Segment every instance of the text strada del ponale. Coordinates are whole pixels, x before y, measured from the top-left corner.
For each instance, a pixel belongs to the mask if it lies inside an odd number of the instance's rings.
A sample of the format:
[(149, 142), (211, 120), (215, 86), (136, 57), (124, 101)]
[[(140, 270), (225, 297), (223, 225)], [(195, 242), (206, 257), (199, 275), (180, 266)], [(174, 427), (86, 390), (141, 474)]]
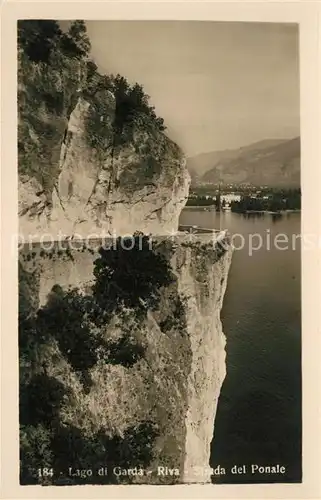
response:
[[(113, 475), (117, 477), (123, 476), (150, 476), (150, 475), (162, 477), (180, 477), (180, 469), (166, 466), (159, 466), (154, 469), (145, 469), (140, 467), (124, 468), (119, 466), (109, 467), (103, 466), (97, 469), (82, 469), (74, 467), (68, 467), (68, 473), (69, 477), (76, 477), (84, 479), (95, 476), (99, 477)], [(286, 471), (286, 467), (280, 464), (266, 465), (253, 464), (249, 465), (234, 465), (227, 471), (235, 475), (243, 475), (247, 474), (256, 475), (271, 475), (278, 474), (283, 475)], [(226, 469), (218, 464), (215, 468), (207, 467), (199, 467), (195, 466), (192, 471), (194, 476), (206, 476), (210, 475), (215, 476), (226, 475)], [(63, 471), (58, 472), (51, 468), (39, 468), (38, 473), (39, 477), (52, 477), (57, 474), (63, 474)]]
[[(109, 467), (102, 466), (98, 469), (90, 469), (92, 468), (82, 469), (73, 467), (69, 467), (68, 474), (71, 477), (86, 478), (96, 476), (107, 476), (111, 474), (117, 477), (123, 476), (145, 476), (156, 475), (162, 477), (180, 477), (180, 469), (161, 465), (154, 469), (145, 469), (140, 467), (124, 468), (119, 466)], [(285, 466), (280, 464), (266, 465), (253, 464), (249, 465), (242, 464), (244, 465), (235, 465), (228, 471), (235, 475), (251, 474), (253, 475), (262, 474), (285, 474), (286, 470)], [(214, 468), (208, 467), (194, 467), (193, 472), (194, 476), (209, 475), (217, 476), (226, 474), (226, 469), (220, 465), (219, 465)], [(52, 469), (44, 468), (38, 470), (39, 477), (43, 477), (52, 476), (57, 472)]]

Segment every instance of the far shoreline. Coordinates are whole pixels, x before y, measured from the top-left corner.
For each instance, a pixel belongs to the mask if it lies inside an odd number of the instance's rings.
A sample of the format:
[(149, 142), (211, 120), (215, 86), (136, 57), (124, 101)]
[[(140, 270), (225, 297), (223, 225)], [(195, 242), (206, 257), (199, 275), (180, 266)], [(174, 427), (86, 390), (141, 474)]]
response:
[[(278, 211), (274, 211), (262, 210), (263, 211), (255, 210), (238, 211), (226, 210), (222, 209), (222, 210), (218, 212), (228, 212), (242, 214), (261, 214), (280, 215), (288, 213), (301, 213), (301, 209), (290, 209)], [(215, 207), (215, 205), (191, 206), (189, 206), (185, 205), (184, 210), (188, 209), (191, 210), (195, 210), (200, 209), (214, 211), (216, 212)]]

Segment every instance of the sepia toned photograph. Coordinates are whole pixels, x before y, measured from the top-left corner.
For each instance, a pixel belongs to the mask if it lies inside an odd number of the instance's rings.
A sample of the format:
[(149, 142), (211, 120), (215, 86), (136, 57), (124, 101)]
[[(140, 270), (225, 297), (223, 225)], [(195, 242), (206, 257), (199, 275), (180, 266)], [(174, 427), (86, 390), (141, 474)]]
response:
[(299, 25), (295, 23), (206, 21), (129, 21), (20, 19), (17, 24), (19, 280), (19, 369), (20, 485), (57, 486), (94, 485), (148, 485), (211, 484), (237, 484), (302, 483), (301, 303), (301, 249), (316, 242), (301, 238), (301, 189)]

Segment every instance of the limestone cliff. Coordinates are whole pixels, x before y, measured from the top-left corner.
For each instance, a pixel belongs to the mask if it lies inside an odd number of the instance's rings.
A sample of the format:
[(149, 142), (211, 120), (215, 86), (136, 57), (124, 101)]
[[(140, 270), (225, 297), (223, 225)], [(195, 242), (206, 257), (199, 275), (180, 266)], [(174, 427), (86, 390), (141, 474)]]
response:
[(66, 237), (85, 237), (89, 235), (132, 234), (136, 229), (148, 233), (168, 233), (177, 230), (179, 215), (187, 199), (190, 180), (182, 150), (165, 135), (161, 119), (157, 118), (140, 85), (130, 86), (123, 77), (114, 78), (101, 75), (95, 70), (95, 65), (83, 54), (75, 56), (65, 49), (63, 34), (57, 35), (46, 59), (30, 49), (29, 33), (23, 23), (18, 62), (18, 86), (19, 202), (20, 232), (36, 241), (46, 233), (54, 239)]
[[(190, 237), (181, 235), (170, 239), (159, 237), (153, 242), (153, 254), (163, 257), (168, 265), (170, 279), (160, 287), (156, 305), (149, 306), (141, 316), (136, 314), (138, 306), (124, 308), (121, 313), (113, 313), (101, 328), (110, 346), (127, 334), (135, 345), (143, 346), (143, 354), (128, 367), (120, 360), (114, 363), (102, 356), (89, 368), (90, 388), (86, 388), (79, 371), (72, 368), (72, 363), (57, 340), (47, 341), (46, 374), (62, 383), (69, 394), (68, 399), (60, 408), (60, 417), (64, 427), (77, 427), (86, 438), (99, 442), (98, 434), (102, 433), (110, 439), (124, 437), (130, 429), (137, 429), (146, 422), (151, 423), (156, 435), (149, 444), (150, 455), (144, 466), (152, 472), (148, 475), (132, 477), (129, 481), (157, 484), (171, 484), (177, 482), (206, 482), (210, 481), (209, 462), (217, 401), (225, 374), (225, 340), (220, 321), (220, 314), (231, 256), (231, 248), (227, 236), (221, 233), (221, 242), (212, 240), (212, 235), (199, 235), (190, 242)], [(77, 250), (43, 252), (39, 247), (32, 252), (27, 249), (21, 252), (20, 259), (24, 275), (21, 282), (26, 284), (26, 275), (31, 279), (38, 298), (38, 306), (47, 307), (52, 288), (61, 285), (64, 290), (77, 287), (82, 295), (88, 294), (96, 279), (93, 273), (93, 263), (100, 255), (95, 251), (80, 246)], [(179, 470), (179, 475), (158, 475), (158, 465)], [(134, 458), (129, 460), (129, 467), (139, 466), (142, 462)], [(101, 460), (98, 465), (109, 464), (106, 451)], [(120, 460), (116, 453), (109, 461), (116, 466)], [(138, 253), (138, 258), (143, 260), (143, 266), (147, 266), (146, 255)], [(56, 329), (60, 325), (55, 312)], [(34, 369), (28, 364), (28, 373)], [(121, 480), (128, 483), (128, 477)]]
[[(50, 196), (51, 201), (45, 210), (46, 196), (41, 186), (33, 177), (20, 179), (19, 190), (21, 229), (22, 234), (41, 234), (49, 231), (55, 239), (60, 235), (73, 236), (112, 234), (123, 235), (132, 233), (134, 229), (148, 233), (171, 232), (177, 230), (179, 215), (187, 200), (190, 178), (185, 165), (185, 161), (177, 146), (164, 136), (160, 138), (151, 138), (143, 126), (135, 131), (134, 143), (122, 148), (102, 161), (95, 151), (86, 144), (86, 118), (90, 104), (82, 98), (78, 98), (75, 108), (71, 113), (64, 141), (62, 141), (59, 165), (59, 174)], [(153, 140), (158, 149), (164, 146), (163, 157), (154, 163), (141, 152)], [(110, 98), (112, 104), (112, 94)]]
[[(20, 232), (34, 243), (19, 250), (20, 460), (20, 476), (23, 484), (82, 484), (138, 483), (166, 484), (210, 481), (209, 458), (217, 402), (225, 371), (225, 339), (219, 320), (231, 257), (231, 247), (227, 233), (186, 234), (178, 231), (179, 216), (187, 198), (190, 179), (182, 152), (166, 135), (162, 119), (157, 117), (140, 84), (129, 85), (123, 77), (100, 75), (90, 57), (84, 22), (73, 22), (68, 32), (64, 34), (56, 22), (49, 21), (23, 21), (19, 23), (18, 92), (19, 126), (18, 131)], [(142, 468), (143, 474), (114, 475), (114, 466), (124, 469)], [(39, 478), (39, 468), (49, 468), (53, 474)], [(70, 469), (92, 471), (80, 476), (70, 474)], [(105, 466), (109, 472), (102, 476), (96, 471)], [(55, 240), (54, 246), (41, 244), (48, 239)], [(159, 467), (168, 468), (166, 473), (159, 472)], [(114, 238), (128, 234), (133, 238)]]

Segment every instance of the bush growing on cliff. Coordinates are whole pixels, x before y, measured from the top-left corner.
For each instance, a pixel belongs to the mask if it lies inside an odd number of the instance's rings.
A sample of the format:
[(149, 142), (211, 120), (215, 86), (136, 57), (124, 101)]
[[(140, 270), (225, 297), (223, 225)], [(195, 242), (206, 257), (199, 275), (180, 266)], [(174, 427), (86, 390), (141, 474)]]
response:
[(98, 359), (104, 359), (107, 363), (122, 364), (127, 367), (131, 366), (143, 356), (145, 350), (130, 334), (124, 326), (123, 336), (115, 342), (107, 338), (104, 330), (115, 313), (121, 318), (124, 308), (130, 309), (137, 319), (145, 317), (148, 309), (158, 308), (161, 288), (172, 283), (174, 279), (168, 261), (153, 249), (147, 236), (138, 233), (132, 238), (124, 239), (120, 238), (108, 249), (100, 248), (100, 257), (94, 263), (95, 282), (92, 287), (92, 294), (83, 294), (77, 289), (65, 291), (57, 285), (53, 287), (46, 304), (37, 310), (37, 304), (33, 304), (32, 298), (36, 293), (30, 276), (21, 270), (20, 275), (19, 320), (19, 340), (21, 367), (25, 367), (24, 377), (29, 377), (38, 372), (45, 370), (47, 356), (51, 356), (57, 348), (81, 379), (88, 382), (89, 370), (97, 363)]
[(46, 193), (51, 194), (56, 179), (59, 173), (59, 160), (62, 142), (70, 114), (77, 101), (79, 89), (85, 80), (85, 66), (88, 55), (89, 45), (89, 40), (85, 32), (85, 26), (83, 22), (77, 21), (71, 23), (68, 31), (64, 33), (56, 21), (48, 20), (24, 20), (18, 22), (18, 110), (19, 114), (18, 137), (18, 162), (19, 174), (24, 174), (36, 178)]
[(57, 428), (59, 427), (61, 406), (65, 403), (69, 393), (64, 384), (54, 378), (42, 373), (31, 378), (30, 382), (25, 384), (24, 380), (20, 380), (19, 403), (20, 431), (20, 480), (21, 484), (35, 484), (39, 483), (50, 484), (50, 477), (41, 477), (38, 472), (39, 468), (52, 467), (54, 457), (52, 443)]
[(93, 309), (94, 305), (90, 296), (84, 296), (76, 289), (66, 292), (56, 287), (54, 291), (50, 294), (47, 304), (38, 311), (37, 320), (37, 329), (50, 335), (57, 340), (60, 349), (62, 353), (69, 361), (75, 371), (83, 372), (91, 368), (97, 361), (97, 356), (96, 352), (101, 340), (94, 330), (94, 325), (91, 325), (88, 315)]
[(44, 425), (40, 424), (35, 426), (32, 425), (20, 426), (20, 484), (25, 485), (38, 484), (43, 482), (38, 473), (39, 468), (52, 467), (53, 457), (53, 453), (51, 443), (52, 438), (51, 433)]
[[(132, 427), (126, 430), (123, 438), (116, 436), (112, 439), (108, 438), (104, 440), (105, 448), (110, 466), (114, 466), (116, 465), (123, 468), (132, 468), (134, 463), (138, 467), (146, 467), (151, 461), (153, 457), (152, 448), (154, 442), (159, 433), (157, 427), (150, 421), (145, 421), (135, 427)], [(128, 482), (128, 478), (120, 478), (120, 481)]]
[[(115, 465), (120, 465), (131, 451), (133, 446), (136, 450), (132, 456), (142, 459), (149, 456), (150, 450), (142, 448), (142, 429), (136, 439), (136, 429), (128, 430), (124, 438), (109, 438), (103, 431), (89, 439), (83, 435), (82, 430), (69, 426), (65, 426), (61, 420), (61, 410), (63, 406), (73, 404), (72, 397), (72, 391), (65, 385), (54, 377), (46, 375), (46, 365), (38, 367), (42, 372), (32, 376), (30, 381), (21, 371), (20, 375), (20, 424), (21, 428), (20, 449), (21, 466), (20, 471), (21, 484), (35, 484), (39, 483), (50, 484), (60, 484), (61, 477), (54, 477), (40, 478), (38, 472), (38, 468), (51, 467), (57, 470), (68, 470), (68, 467), (99, 467), (106, 462)], [(132, 366), (144, 352), (142, 348), (131, 342), (121, 340), (120, 342), (114, 341), (106, 352), (106, 363), (121, 364), (127, 367)], [(87, 482), (82, 479), (70, 479), (66, 482), (73, 484), (83, 484)], [(114, 477), (103, 478), (102, 483), (116, 482)], [(152, 440), (151, 432), (145, 439)], [(95, 476), (93, 482), (101, 480)], [(47, 361), (50, 366), (50, 356)], [(75, 332), (71, 331), (70, 336)]]
[(119, 364), (124, 366), (128, 368), (132, 366), (144, 356), (145, 350), (143, 346), (136, 342), (127, 335), (123, 335), (122, 337), (115, 342), (109, 343), (108, 348), (108, 354), (105, 359), (107, 363), (116, 365)]
[[(66, 475), (59, 477), (39, 478), (37, 470), (46, 466), (58, 470), (66, 470), (70, 467), (90, 468), (117, 465), (125, 468), (134, 465), (147, 466), (152, 458), (153, 443), (158, 433), (152, 422), (144, 422), (137, 426), (126, 430), (123, 437), (107, 435), (104, 429), (95, 434), (84, 435), (83, 431), (64, 422), (65, 411), (74, 405), (77, 399), (71, 380), (78, 376), (76, 391), (83, 385), (83, 397), (91, 388), (91, 368), (101, 362), (130, 368), (144, 356), (145, 348), (134, 336), (149, 308), (159, 307), (160, 288), (169, 285), (174, 279), (167, 260), (153, 248), (147, 236), (136, 234), (133, 239), (129, 238), (124, 241), (120, 239), (109, 249), (101, 249), (99, 258), (94, 265), (96, 280), (91, 294), (86, 295), (75, 289), (65, 291), (58, 285), (54, 286), (45, 305), (40, 308), (31, 298), (36, 294), (36, 276), (20, 272), (21, 288), (19, 310), (20, 399), (21, 451), (21, 484), (77, 484), (96, 483), (98, 478), (71, 478)], [(108, 334), (109, 321), (117, 315), (116, 329), (122, 329), (122, 335), (116, 340)], [(57, 367), (60, 374), (66, 373), (73, 376), (65, 384), (53, 375)], [(123, 481), (112, 475), (98, 480), (105, 484)], [(173, 307), (183, 319), (180, 303), (175, 303)]]
[[(150, 421), (145, 421), (136, 426), (132, 426), (126, 430), (123, 437), (117, 436), (111, 437), (107, 435), (103, 429), (91, 436), (85, 436), (81, 430), (72, 425), (64, 425), (58, 422), (52, 429), (43, 424), (21, 426), (20, 437), (20, 484), (44, 484), (48, 485), (71, 484), (105, 484), (126, 483), (130, 482), (131, 478), (114, 475), (112, 471), (113, 467), (126, 468), (132, 468), (134, 463), (137, 467), (148, 467), (153, 457), (153, 445), (156, 438), (159, 434), (157, 427)], [(93, 476), (83, 477), (70, 477), (68, 472), (70, 467), (74, 470), (79, 469), (92, 469), (94, 472)], [(46, 477), (40, 477), (38, 470), (45, 468), (52, 469), (52, 473)], [(108, 476), (98, 476), (96, 471), (103, 466), (108, 468)]]
[(131, 124), (135, 119), (136, 116), (143, 114), (150, 118), (151, 122), (161, 131), (165, 131), (164, 120), (156, 116), (155, 109), (154, 107), (149, 105), (149, 96), (144, 91), (143, 86), (136, 82), (135, 84), (131, 85), (129, 83), (123, 76), (117, 74), (113, 81), (113, 90), (116, 101), (115, 126), (116, 132), (121, 136), (125, 125)]
[(52, 52), (59, 41), (62, 34), (62, 32), (57, 22), (52, 20), (18, 20), (18, 43), (30, 60), (37, 63), (43, 62), (44, 63), (48, 63)]
[[(102, 429), (90, 437), (84, 436), (80, 430), (73, 426), (60, 426), (52, 440), (53, 466), (55, 470), (68, 471), (69, 467), (84, 469), (92, 469), (96, 471), (103, 466), (108, 468), (108, 475), (99, 477), (96, 473), (93, 477), (81, 478), (68, 478), (70, 484), (108, 484), (125, 482), (126, 483), (130, 482), (131, 478), (125, 477), (121, 477), (117, 478), (112, 471), (113, 467), (117, 466), (121, 468), (132, 468), (134, 463), (137, 467), (147, 467), (150, 463), (153, 457), (152, 452), (154, 442), (159, 433), (153, 422), (145, 421), (138, 425), (128, 428), (125, 432), (123, 437), (118, 436), (110, 437)], [(61, 481), (61, 477), (55, 477), (52, 482), (58, 485)], [(67, 473), (66, 473), (63, 479), (66, 479)]]
[(66, 395), (66, 389), (64, 385), (55, 378), (42, 373), (32, 377), (29, 383), (24, 385), (22, 384), (20, 388), (20, 421), (22, 425), (34, 425), (43, 424), (48, 428), (54, 426), (59, 420), (59, 411)]
[(80, 58), (88, 54), (90, 49), (90, 42), (86, 30), (85, 22), (81, 20), (76, 20), (71, 22), (68, 30), (65, 34), (61, 29), (58, 22), (54, 20), (18, 20), (18, 46), (23, 50), (30, 60), (36, 63), (50, 63), (50, 57), (54, 50), (60, 50), (66, 56)]
[(93, 293), (101, 308), (109, 312), (114, 311), (120, 311), (124, 306), (136, 310), (138, 314), (157, 307), (160, 295), (160, 288), (169, 285), (173, 279), (169, 264), (165, 258), (150, 247), (150, 242), (148, 236), (138, 234), (129, 239), (118, 238), (115, 245), (107, 249), (101, 248), (99, 252), (101, 256), (94, 263), (95, 282), (93, 286)]
[[(87, 63), (87, 81), (83, 96), (87, 97), (91, 104), (86, 121), (86, 130), (89, 144), (101, 155), (105, 155), (105, 158), (110, 153), (112, 160), (116, 150), (134, 140), (134, 132), (135, 128), (141, 128), (147, 130), (153, 127), (160, 131), (165, 131), (164, 120), (156, 115), (154, 107), (149, 105), (149, 97), (144, 91), (142, 86), (137, 83), (130, 85), (128, 81), (123, 76), (119, 75), (114, 76), (100, 75), (95, 64), (91, 61)], [(146, 118), (142, 122), (142, 117)]]
[(62, 50), (66, 56), (73, 57), (81, 58), (88, 55), (91, 47), (89, 39), (87, 33), (85, 22), (82, 20), (76, 20), (71, 23), (67, 33), (63, 33), (61, 37), (61, 44)]
[(65, 292), (59, 286), (55, 286), (50, 293), (46, 304), (34, 314), (28, 317), (26, 313), (26, 306), (22, 294), (21, 303), (21, 312), (19, 323), (20, 368), (25, 381), (38, 372), (46, 369), (46, 358), (50, 359), (56, 341), (60, 352), (77, 374), (85, 389), (89, 390), (91, 385), (90, 370), (100, 358), (110, 364), (118, 364), (129, 367), (136, 363), (144, 354), (145, 350), (135, 339), (131, 337), (125, 328), (122, 337), (116, 341), (107, 338), (104, 330), (108, 324), (114, 309), (112, 304), (108, 311), (99, 304), (94, 296), (81, 294), (76, 288)]
[[(149, 104), (149, 97), (139, 83), (130, 84), (123, 76), (103, 75), (98, 72), (97, 65), (89, 58), (90, 44), (84, 21), (72, 21), (67, 31), (63, 31), (56, 20), (23, 20), (18, 22), (18, 108), (19, 114), (18, 137), (18, 160), (19, 172), (36, 178), (48, 196), (48, 203), (59, 172), (59, 162), (61, 147), (70, 114), (75, 107), (79, 96), (83, 96), (90, 106), (85, 127), (89, 146), (94, 149), (101, 161), (105, 161), (109, 154), (113, 162), (116, 150), (127, 144), (140, 142), (134, 137), (136, 131), (147, 132), (157, 146), (157, 152), (151, 152), (151, 158), (155, 158), (163, 151), (160, 137), (155, 136), (155, 132), (165, 130), (164, 120), (157, 116), (154, 107)], [(146, 165), (150, 165), (150, 160), (146, 159)]]

